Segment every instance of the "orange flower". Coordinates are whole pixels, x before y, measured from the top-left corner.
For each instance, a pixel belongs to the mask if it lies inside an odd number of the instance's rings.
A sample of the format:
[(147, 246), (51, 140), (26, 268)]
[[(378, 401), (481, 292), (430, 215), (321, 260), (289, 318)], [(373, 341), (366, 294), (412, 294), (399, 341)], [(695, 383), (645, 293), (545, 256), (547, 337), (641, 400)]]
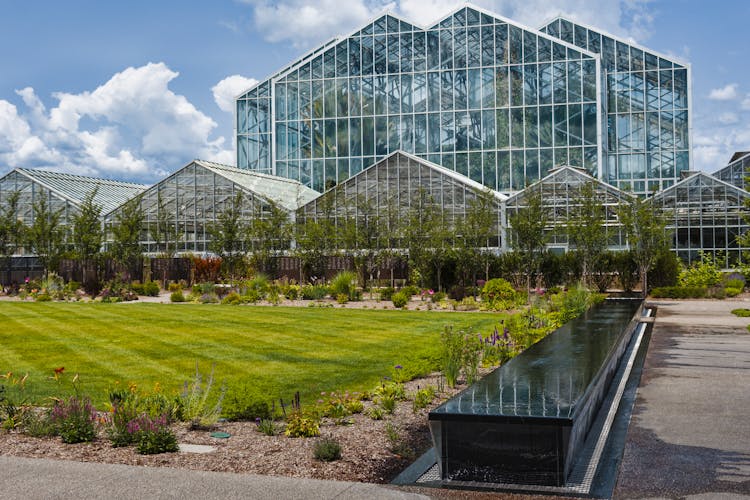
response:
[(59, 375), (63, 373), (65, 369), (64, 366), (60, 366), (62, 367), (56, 368), (54, 369), (54, 373), (57, 375)]

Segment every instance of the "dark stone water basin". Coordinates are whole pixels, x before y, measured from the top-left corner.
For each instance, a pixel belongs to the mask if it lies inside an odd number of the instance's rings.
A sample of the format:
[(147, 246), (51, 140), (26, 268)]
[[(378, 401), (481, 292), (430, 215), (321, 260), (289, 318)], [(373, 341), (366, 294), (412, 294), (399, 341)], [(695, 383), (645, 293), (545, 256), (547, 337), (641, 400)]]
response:
[(575, 463), (576, 453), (582, 444), (641, 314), (641, 300), (607, 300), (559, 329), (431, 412), (429, 420), (442, 478), (466, 481), (554, 485), (561, 486)]

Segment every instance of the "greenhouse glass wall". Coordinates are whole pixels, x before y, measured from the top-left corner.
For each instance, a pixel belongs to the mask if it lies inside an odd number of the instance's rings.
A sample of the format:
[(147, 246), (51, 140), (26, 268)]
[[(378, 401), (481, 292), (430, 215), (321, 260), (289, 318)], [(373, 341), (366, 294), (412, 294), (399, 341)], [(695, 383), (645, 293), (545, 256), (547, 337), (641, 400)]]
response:
[(743, 189), (747, 189), (747, 184), (746, 180), (748, 175), (750, 175), (750, 152), (739, 152), (734, 155), (729, 164), (713, 174), (714, 177)]
[(671, 186), (690, 165), (689, 122), (690, 66), (583, 26), (559, 18), (537, 31), (474, 7), (463, 7), (426, 29), (388, 14), (349, 35), (335, 40), (241, 95), (237, 100), (237, 166), (292, 178), (320, 192), (352, 176), (396, 150), (402, 150), (455, 171), (493, 189), (510, 195), (546, 176), (554, 167), (571, 166), (585, 169), (590, 174), (617, 187), (644, 194)]
[[(292, 215), (303, 204), (313, 199), (318, 194), (298, 183), (287, 179), (274, 177), (211, 162), (196, 160), (149, 188), (136, 200), (144, 213), (145, 218), (141, 244), (146, 254), (208, 253), (211, 237), (209, 229), (222, 211), (230, 207), (241, 192), (241, 220), (245, 223), (256, 217), (266, 217), (270, 212), (273, 204)], [(105, 224), (109, 230), (123, 210), (121, 206), (106, 215)], [(108, 231), (108, 241), (112, 242), (112, 233)]]
[(330, 46), (244, 93), (237, 101), (237, 166), (295, 179), (321, 193), (399, 149), (450, 169), (492, 189), (504, 192), (517, 191), (545, 176), (554, 165), (573, 165), (598, 176), (601, 164), (603, 107), (598, 56), (571, 44), (482, 11), (463, 7), (427, 30), (391, 15), (384, 15), (348, 36), (334, 41)]
[(383, 247), (397, 248), (402, 246), (401, 238), (404, 224), (415, 211), (439, 211), (446, 228), (460, 228), (471, 206), (479, 206), (481, 196), (486, 196), (485, 211), (494, 218), (493, 234), (483, 247), (500, 248), (500, 215), (504, 196), (452, 171), (407, 153), (396, 152), (329, 190), (299, 210), (299, 219), (331, 217), (337, 228), (342, 229), (353, 221), (360, 230), (366, 230), (367, 226), (377, 224), (377, 232), (391, 237), (370, 241), (370, 248)]
[[(72, 224), (74, 217), (78, 214), (82, 203), (91, 193), (95, 193), (93, 202), (101, 207), (103, 214), (112, 209), (146, 189), (144, 185), (52, 172), (18, 168), (0, 178), (0, 205), (5, 210), (10, 196), (15, 192), (19, 192), (18, 209), (18, 218), (27, 226), (32, 226), (34, 219), (34, 207), (41, 198), (45, 198), (50, 213), (60, 213), (60, 226), (65, 234)], [(17, 251), (20, 256), (29, 254), (28, 249), (20, 248)]]
[(674, 233), (673, 249), (682, 260), (688, 264), (700, 259), (700, 251), (705, 252), (716, 258), (719, 264), (726, 268), (732, 268), (742, 262), (742, 253), (750, 249), (746, 247), (741, 247), (737, 237), (750, 229), (746, 219), (749, 215), (745, 203), (750, 197), (750, 193), (733, 185), (701, 172), (685, 179), (668, 189), (656, 194), (653, 198), (653, 203), (662, 209), (669, 221), (668, 228)]
[(546, 25), (542, 31), (589, 51), (600, 55), (604, 77), (606, 120), (606, 168), (602, 179), (618, 187), (640, 194), (647, 194), (669, 187), (680, 179), (680, 171), (690, 170), (690, 66), (589, 27), (559, 18)]
[[(543, 207), (547, 214), (548, 248), (568, 251), (569, 245), (567, 227), (571, 217), (581, 205), (585, 196), (584, 186), (591, 186), (594, 199), (604, 208), (603, 230), (607, 232), (609, 248), (615, 250), (627, 248), (627, 241), (623, 227), (619, 220), (617, 213), (618, 207), (631, 201), (631, 195), (599, 180), (578, 169), (563, 167), (554, 171), (548, 176), (505, 201), (505, 213), (502, 227), (509, 227), (508, 220), (516, 213), (528, 206), (530, 196), (540, 196)], [(507, 235), (505, 247), (506, 251), (512, 247), (511, 235)]]

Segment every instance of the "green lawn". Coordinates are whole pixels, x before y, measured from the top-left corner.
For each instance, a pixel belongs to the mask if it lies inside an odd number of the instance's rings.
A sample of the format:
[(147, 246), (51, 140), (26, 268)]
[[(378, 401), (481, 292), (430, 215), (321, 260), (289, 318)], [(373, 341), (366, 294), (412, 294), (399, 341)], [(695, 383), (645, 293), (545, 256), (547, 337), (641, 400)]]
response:
[[(115, 382), (137, 384), (138, 388), (151, 389), (157, 381), (165, 392), (176, 393), (194, 374), (196, 361), (205, 375), (215, 365), (215, 379), (226, 384), (229, 389), (244, 386), (271, 399), (290, 398), (297, 389), (307, 402), (321, 391), (371, 389), (399, 363), (406, 368), (436, 369), (440, 331), (449, 323), (456, 328), (470, 327), (487, 335), (499, 321), (501, 316), (484, 313), (444, 313), (432, 311), (402, 311), (175, 304), (109, 304), (0, 302), (0, 373), (29, 374), (27, 391), (37, 402), (50, 395), (70, 392), (72, 375), (78, 373), (82, 390), (100, 404), (106, 400), (107, 391)], [(54, 368), (65, 366), (63, 383), (59, 385), (51, 378)]]

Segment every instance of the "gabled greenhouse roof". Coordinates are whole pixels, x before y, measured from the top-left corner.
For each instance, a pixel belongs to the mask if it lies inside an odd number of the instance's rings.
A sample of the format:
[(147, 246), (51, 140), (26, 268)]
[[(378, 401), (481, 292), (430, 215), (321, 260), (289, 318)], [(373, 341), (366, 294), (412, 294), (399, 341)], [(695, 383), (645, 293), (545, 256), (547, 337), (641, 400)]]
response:
[(326, 191), (326, 192), (335, 191), (338, 187), (350, 182), (355, 182), (358, 177), (365, 176), (368, 171), (377, 169), (382, 165), (386, 165), (390, 159), (397, 157), (401, 157), (410, 159), (445, 176), (461, 183), (479, 192), (489, 191), (496, 200), (503, 202), (508, 198), (501, 193), (488, 188), (482, 184), (475, 181), (461, 174), (437, 164), (431, 162), (415, 155), (398, 150), (381, 159), (358, 173)]
[(739, 199), (750, 198), (750, 193), (730, 183), (724, 181), (704, 172), (700, 171), (663, 190), (654, 195), (652, 199), (655, 201), (662, 201), (668, 198), (675, 196), (677, 191), (684, 188), (693, 189), (705, 189), (724, 188), (736, 194)]
[(107, 213), (128, 200), (144, 191), (148, 187), (145, 185), (62, 173), (30, 169), (18, 168), (13, 171), (40, 185), (76, 205), (80, 205), (92, 191), (97, 190), (93, 201), (102, 207), (102, 212)]
[(294, 180), (255, 172), (217, 163), (201, 160), (195, 160), (194, 163), (223, 177), (240, 186), (269, 200), (290, 211), (296, 210), (300, 207), (318, 197), (319, 193)]
[(542, 185), (548, 184), (552, 182), (557, 183), (565, 183), (578, 185), (590, 182), (596, 184), (597, 190), (604, 191), (608, 194), (620, 198), (633, 198), (633, 195), (604, 182), (592, 176), (581, 169), (568, 166), (563, 166), (554, 169), (544, 178), (516, 193), (507, 200), (508, 203), (512, 203), (525, 196), (531, 189), (535, 189)]

